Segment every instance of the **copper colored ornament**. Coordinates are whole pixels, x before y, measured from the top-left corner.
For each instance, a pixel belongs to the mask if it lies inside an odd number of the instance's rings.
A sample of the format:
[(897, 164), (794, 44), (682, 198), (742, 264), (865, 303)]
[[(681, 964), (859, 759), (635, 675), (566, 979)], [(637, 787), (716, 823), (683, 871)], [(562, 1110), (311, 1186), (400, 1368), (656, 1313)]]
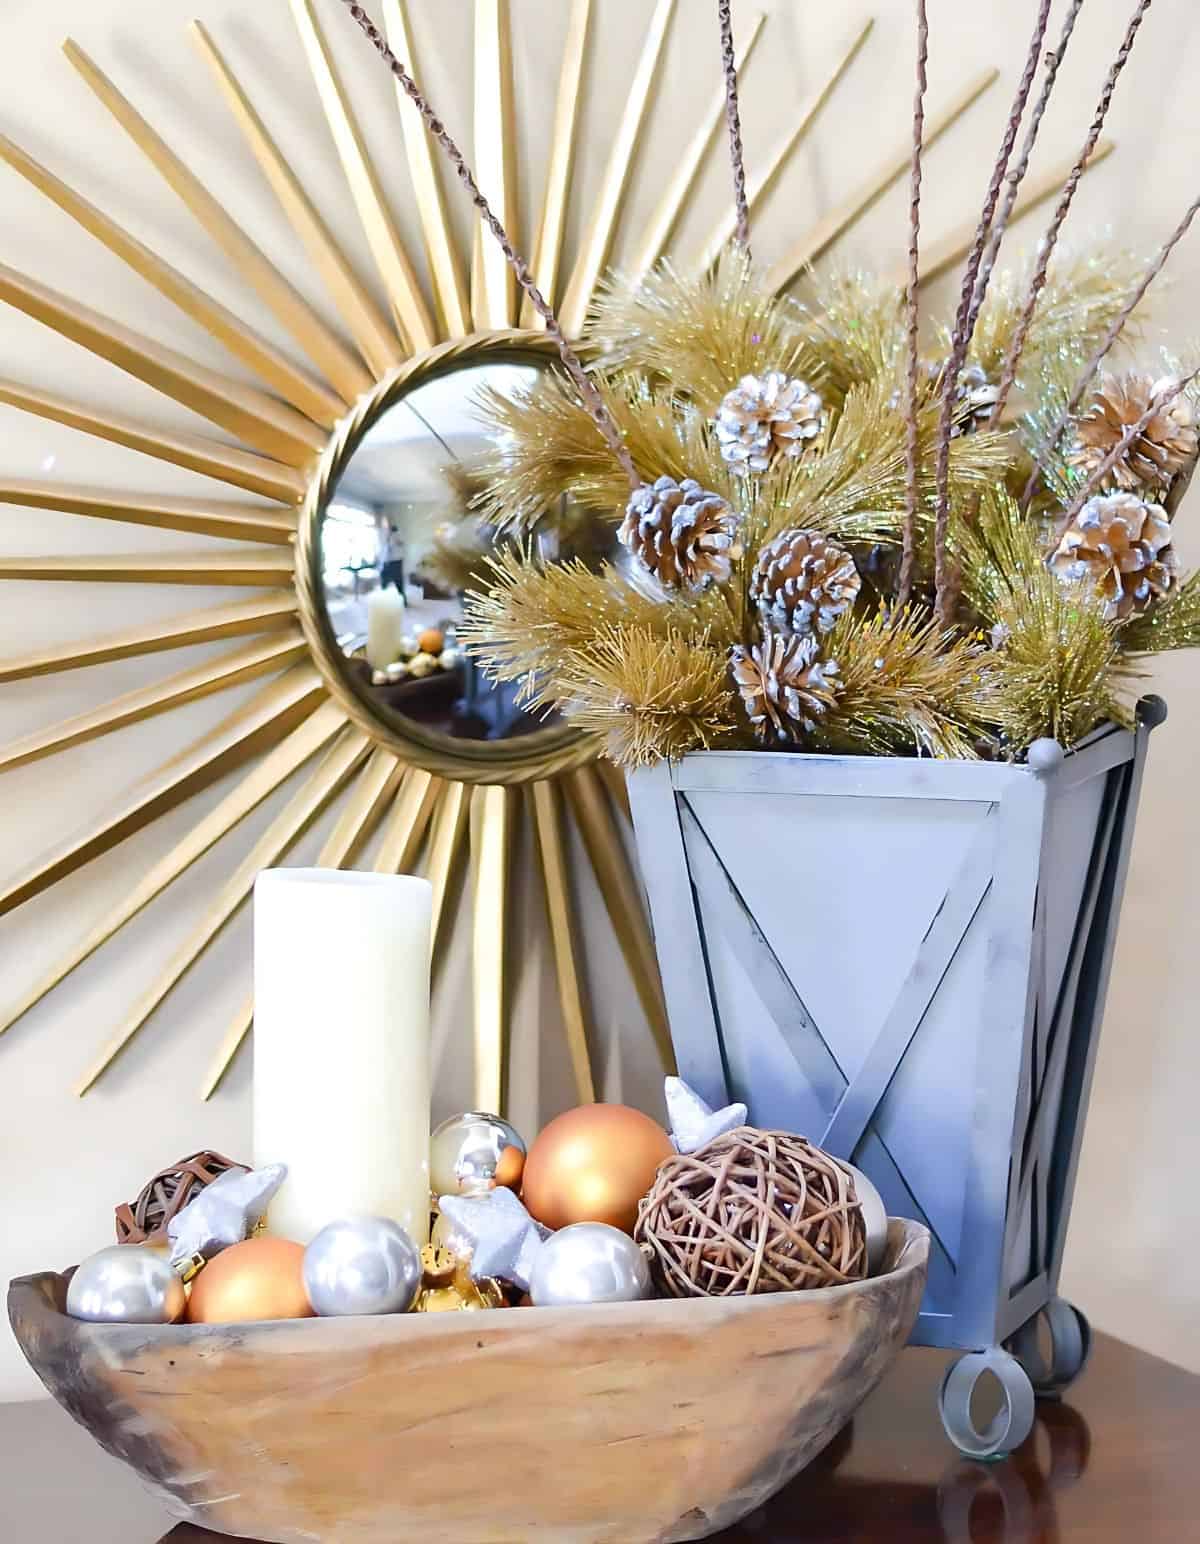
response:
[(579, 1222), (601, 1222), (633, 1234), (639, 1203), (653, 1184), (659, 1164), (672, 1155), (674, 1149), (664, 1128), (640, 1111), (618, 1104), (593, 1104), (571, 1109), (548, 1124), (533, 1144), (526, 1159), (522, 1197), (532, 1217), (554, 1230)]
[(494, 1176), (494, 1185), (519, 1191), (521, 1187), (526, 1159), (526, 1154), (519, 1148), (513, 1145), (508, 1145), (502, 1151)]
[(472, 1279), (468, 1259), (460, 1258), (448, 1249), (427, 1245), (421, 1251), (423, 1279), (413, 1306), (413, 1312), (429, 1313), (453, 1311), (475, 1311), (507, 1307), (507, 1301), (501, 1284), (489, 1278)]
[(263, 1235), (227, 1248), (207, 1264), (192, 1283), (187, 1316), (194, 1323), (220, 1324), (302, 1318), (313, 1314), (303, 1283), (304, 1247), (297, 1242)]
[(751, 1295), (839, 1285), (865, 1278), (868, 1268), (867, 1231), (851, 1176), (840, 1163), (799, 1136), (745, 1126), (723, 1135), (691, 1154), (674, 1156), (660, 1167), (653, 1189), (641, 1206), (634, 1238), (650, 1250), (653, 1277), (661, 1290), (674, 1297)]
[(115, 1211), (117, 1244), (166, 1243), (168, 1223), (205, 1188), (225, 1173), (250, 1167), (208, 1150), (190, 1155), (156, 1174), (144, 1186), (134, 1202), (120, 1204)]

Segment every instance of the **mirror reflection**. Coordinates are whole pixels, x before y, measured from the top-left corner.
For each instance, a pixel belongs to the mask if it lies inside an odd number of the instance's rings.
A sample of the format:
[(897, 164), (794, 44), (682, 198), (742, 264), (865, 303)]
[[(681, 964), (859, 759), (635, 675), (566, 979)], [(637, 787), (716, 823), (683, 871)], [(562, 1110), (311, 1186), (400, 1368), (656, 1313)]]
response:
[[(325, 610), (347, 669), (359, 691), (385, 719), (403, 720), (462, 739), (503, 740), (547, 728), (553, 720), (528, 714), (517, 704), (518, 686), (491, 683), (457, 643), (465, 593), (482, 585), (487, 558), (501, 540), (474, 507), (483, 486), (482, 463), (492, 444), (479, 397), (484, 388), (507, 394), (533, 385), (549, 364), (538, 355), (474, 363), (424, 381), (375, 419), (349, 459), (320, 518), (320, 556)], [(562, 535), (563, 525), (586, 531), (590, 522), (555, 521), (556, 535), (541, 538), (547, 558), (584, 555), (578, 545)]]

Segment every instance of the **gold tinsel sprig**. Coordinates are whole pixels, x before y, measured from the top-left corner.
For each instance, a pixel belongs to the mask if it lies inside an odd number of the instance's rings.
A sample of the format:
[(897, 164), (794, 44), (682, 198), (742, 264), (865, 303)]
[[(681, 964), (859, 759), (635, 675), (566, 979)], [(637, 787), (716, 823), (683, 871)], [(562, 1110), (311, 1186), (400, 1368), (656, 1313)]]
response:
[(983, 731), (979, 709), (980, 647), (977, 641), (940, 628), (928, 613), (916, 607), (892, 617), (882, 607), (874, 613), (849, 616), (825, 639), (824, 650), (839, 663), (839, 691), (833, 707), (816, 725), (811, 747), (847, 753), (888, 754), (920, 753), (936, 757), (973, 759)]
[(819, 362), (821, 389), (828, 403), (836, 403), (853, 387), (897, 374), (904, 356), (906, 337), (903, 290), (861, 270), (834, 266), (808, 273), (801, 298), (792, 302), (792, 316), (810, 352)]
[(1193, 573), (1172, 590), (1168, 596), (1140, 616), (1136, 616), (1120, 631), (1120, 645), (1127, 654), (1150, 653), (1200, 647), (1200, 573)]
[(667, 383), (674, 392), (685, 395), (710, 417), (735, 381), (771, 369), (819, 383), (820, 366), (789, 303), (764, 289), (743, 249), (735, 245), (725, 251), (714, 269), (689, 275), (666, 259), (639, 281), (614, 277), (602, 287), (585, 331), (585, 340), (604, 372), (616, 369), (641, 373), (653, 383)]
[(629, 585), (615, 569), (606, 565), (595, 572), (577, 560), (556, 564), (535, 563), (531, 555), (509, 550), (490, 562), (487, 590), (466, 596), (459, 635), (489, 674), (500, 680), (523, 682), (532, 701), (555, 701), (553, 685), (568, 654), (584, 649), (590, 640), (619, 628), (641, 628), (662, 639), (671, 635), (710, 639), (720, 655), (740, 635), (741, 617), (727, 590), (716, 588), (676, 598), (670, 605)]
[[(571, 383), (555, 372), (508, 395), (487, 388), (479, 394), (480, 411), (491, 430), (492, 447), (479, 466), (487, 488), (475, 503), (482, 516), (503, 532), (525, 532), (544, 525), (563, 497), (618, 523), (630, 494), (629, 482)], [(664, 475), (680, 480), (689, 476), (735, 503), (740, 495), (704, 416), (681, 403), (668, 387), (652, 387), (642, 378), (626, 374), (595, 377), (595, 384), (615, 420), (642, 480), (651, 482)]]
[[(845, 542), (899, 540), (906, 494), (906, 427), (894, 379), (887, 376), (851, 389), (840, 412), (835, 416), (819, 456), (785, 463), (771, 483), (760, 491), (757, 508), (747, 521), (746, 544), (762, 544), (788, 527), (804, 527)], [(961, 507), (1003, 479), (1012, 460), (1008, 434), (980, 432), (955, 438), (950, 447), (950, 483), (952, 502)], [(921, 410), (918, 420), (919, 516), (923, 519), (927, 500), (933, 495), (938, 408), (932, 396)]]
[(553, 674), (553, 697), (568, 721), (581, 730), (603, 736), (607, 755), (620, 766), (636, 768), (729, 742), (736, 732), (732, 692), (723, 654), (704, 637), (697, 639), (643, 624), (607, 627), (585, 642), (558, 655)]
[(1022, 752), (1035, 738), (1052, 737), (1068, 748), (1105, 720), (1132, 722), (1128, 693), (1136, 671), (1122, 652), (1120, 627), (1106, 619), (1104, 601), (1089, 584), (1064, 582), (1048, 567), (1046, 541), (1039, 525), (1022, 514), (1014, 498), (996, 491), (982, 502), (976, 526), (958, 534), (965, 595), (996, 646), (983, 657), (979, 699), (979, 714), (998, 732), (1011, 752)]
[[(1144, 261), (1130, 251), (1107, 251), (1077, 256), (1061, 255), (1051, 266), (1048, 281), (1042, 291), (1023, 354), (1020, 379), (1024, 382), (1034, 382), (1042, 371), (1065, 361), (1076, 379), (1082, 362), (1097, 348), (1134, 293), (1144, 270)], [(998, 272), (993, 277), (975, 329), (969, 357), (992, 380), (998, 379), (1027, 299), (1030, 276), (1021, 269)], [(1124, 342), (1131, 343), (1137, 336), (1136, 314), (1123, 331)], [(939, 329), (943, 346), (949, 351), (950, 329)]]

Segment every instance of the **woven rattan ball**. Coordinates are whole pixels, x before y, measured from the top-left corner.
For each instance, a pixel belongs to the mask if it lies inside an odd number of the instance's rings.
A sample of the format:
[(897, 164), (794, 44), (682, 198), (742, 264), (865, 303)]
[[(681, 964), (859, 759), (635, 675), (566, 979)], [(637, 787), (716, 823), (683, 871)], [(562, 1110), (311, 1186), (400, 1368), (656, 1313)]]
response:
[(157, 1174), (145, 1185), (133, 1203), (124, 1203), (115, 1208), (117, 1244), (159, 1243), (167, 1241), (166, 1225), (202, 1189), (231, 1169), (243, 1169), (247, 1167), (212, 1151), (203, 1151), (189, 1156)]
[(717, 1138), (698, 1151), (669, 1158), (659, 1166), (654, 1187), (641, 1204), (635, 1238), (649, 1249), (656, 1283), (667, 1295), (678, 1297), (747, 1295), (823, 1287), (864, 1279), (867, 1273), (866, 1229), (850, 1176), (832, 1159), (800, 1136), (742, 1126)]

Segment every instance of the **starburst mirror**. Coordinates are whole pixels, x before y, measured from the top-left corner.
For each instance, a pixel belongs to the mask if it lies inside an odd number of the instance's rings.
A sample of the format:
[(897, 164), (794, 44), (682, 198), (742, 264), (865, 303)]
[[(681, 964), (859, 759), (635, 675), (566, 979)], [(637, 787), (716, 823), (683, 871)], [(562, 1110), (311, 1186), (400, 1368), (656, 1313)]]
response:
[[(2, 917), (209, 787), (221, 786), (180, 842), (133, 878), (119, 902), (18, 1000), (0, 1003), (0, 1032), (14, 1025), (283, 786), (300, 781), (170, 960), (80, 1071), (79, 1092), (93, 1088), (249, 897), (257, 869), (281, 863), (319, 816), (330, 819), (320, 865), (353, 866), (427, 874), (435, 887), (434, 934), (445, 936), (461, 869), (472, 887), (473, 1053), (478, 1107), (505, 1106), (506, 956), (513, 921), (508, 896), (518, 819), (529, 820), (575, 1088), (581, 1101), (595, 1096), (571, 854), (585, 855), (664, 1062), (671, 1056), (653, 951), (623, 835), (624, 787), (585, 737), (561, 724), (528, 718), (508, 691), (483, 681), (455, 639), (462, 598), (495, 542), (472, 508), (489, 450), (477, 407), (482, 393), (526, 383), (559, 363), (499, 251), (477, 231), (472, 253), (459, 251), (447, 213), (451, 187), (415, 108), (400, 94), (393, 166), (376, 166), (326, 34), (345, 18), (317, 0), (263, 0), (263, 9), (292, 16), (375, 271), (360, 272), (276, 138), (269, 87), (249, 86), (199, 21), (189, 31), (213, 87), (213, 113), (225, 109), (308, 262), (308, 282), (297, 287), (88, 51), (68, 40), (66, 59), (231, 267), (245, 298), (236, 309), (221, 302), (10, 138), (0, 138), (0, 159), (226, 350), (237, 372), (226, 375), (9, 267), (0, 267), (0, 299), (194, 413), (195, 429), (166, 433), (114, 400), (99, 404), (0, 380), (0, 403), (206, 478), (212, 495), (188, 498), (0, 476), (0, 504), (10, 520), (40, 509), (190, 535), (209, 544), (187, 553), (0, 557), (0, 579), (226, 587), (237, 597), (210, 610), (179, 605), (169, 618), (53, 650), (0, 657), (0, 684), (161, 653), (161, 678), (0, 749), (0, 772), (36, 762), (250, 681), (256, 688), (220, 725), (121, 796), (106, 817), (0, 886)], [(508, 0), (474, 0), (474, 169), (494, 208), (531, 255), (534, 278), (576, 338), (613, 254), (627, 274), (645, 273), (667, 250), (701, 172), (719, 149), (724, 102), (714, 42), (712, 91), (687, 118), (656, 208), (635, 230), (622, 230), (622, 203), (672, 30), (700, 24), (691, 7), (664, 0), (611, 15), (603, 0), (569, 0), (557, 93), (523, 103), (548, 141), (547, 173), (533, 221), (520, 219)], [(590, 31), (625, 22), (636, 9), (641, 36), (598, 192), (577, 244), (566, 239)], [(781, 290), (825, 254), (908, 168), (907, 132), (899, 130), (873, 175), (848, 193), (767, 276)], [(752, 172), (750, 201), (760, 202), (788, 164), (871, 33), (865, 18), (851, 28), (818, 90), (797, 106), (786, 137)], [(252, 1029), (248, 959), (245, 1001), (231, 1024), (214, 1026), (214, 1062), (200, 1092), (213, 1095)], [(989, 70), (930, 107), (926, 144), (944, 134), (995, 79)], [(384, 181), (406, 171), (427, 281), (410, 255)], [(395, 52), (415, 58), (405, 0), (382, 0), (381, 11)], [(587, 527), (563, 513), (549, 555), (589, 556)], [(950, 265), (971, 235), (957, 230), (927, 247), (930, 274)], [(709, 267), (734, 230), (732, 211), (687, 260)], [(169, 651), (220, 641), (223, 651), (193, 669), (171, 669)], [(738, 18), (741, 62), (747, 62), (766, 20), (747, 11)], [(1022, 192), (1025, 209), (1060, 185), (1059, 167)], [(267, 338), (257, 307), (290, 341), (285, 348)]]

